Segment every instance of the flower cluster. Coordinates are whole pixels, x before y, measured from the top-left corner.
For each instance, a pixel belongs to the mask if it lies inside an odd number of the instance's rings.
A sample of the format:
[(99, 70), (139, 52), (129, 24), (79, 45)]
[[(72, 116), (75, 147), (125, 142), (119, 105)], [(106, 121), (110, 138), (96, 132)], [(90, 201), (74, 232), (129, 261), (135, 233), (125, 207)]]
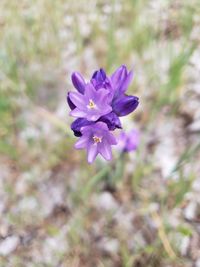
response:
[(71, 128), (73, 131), (75, 136), (80, 137), (74, 147), (78, 149), (86, 149), (88, 161), (91, 164), (99, 153), (107, 160), (111, 160), (112, 157), (111, 146), (117, 144), (117, 141), (111, 132), (117, 128), (122, 128), (121, 122), (119, 117), (126, 116), (137, 108), (139, 101), (138, 97), (134, 96), (130, 96), (126, 94), (129, 85), (133, 77), (133, 72), (127, 70), (126, 66), (122, 65), (109, 77), (103, 69), (94, 72), (90, 81), (91, 82), (85, 82), (84, 78), (77, 72), (72, 73), (72, 82), (77, 91), (68, 93), (67, 98), (68, 104), (71, 110), (70, 115), (77, 119), (72, 123)]

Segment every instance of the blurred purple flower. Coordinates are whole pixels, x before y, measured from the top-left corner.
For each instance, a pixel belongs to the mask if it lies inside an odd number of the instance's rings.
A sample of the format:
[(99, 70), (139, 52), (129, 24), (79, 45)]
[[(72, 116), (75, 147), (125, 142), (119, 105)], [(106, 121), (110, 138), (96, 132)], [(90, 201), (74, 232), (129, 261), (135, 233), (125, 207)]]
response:
[(117, 143), (115, 138), (110, 132), (106, 124), (102, 122), (98, 122), (92, 125), (82, 127), (81, 130), (82, 135), (76, 143), (75, 146), (76, 149), (86, 149), (87, 151), (87, 155), (88, 163), (92, 163), (95, 159), (98, 154), (100, 154), (107, 160), (111, 160), (112, 158), (111, 145), (116, 145)]
[(124, 152), (128, 152), (135, 151), (137, 148), (139, 144), (140, 136), (138, 131), (134, 129), (129, 132), (130, 133), (126, 133), (123, 131), (121, 132), (118, 138), (118, 142), (117, 147), (118, 148)]
[(79, 118), (85, 118), (88, 120), (95, 121), (101, 117), (102, 116), (111, 112), (112, 110), (111, 106), (108, 103), (108, 97), (109, 91), (105, 89), (98, 89), (100, 90), (96, 91), (92, 84), (87, 84), (85, 87), (84, 95), (78, 92), (70, 92), (69, 94), (69, 98), (72, 103), (77, 107), (71, 111), (69, 115)]

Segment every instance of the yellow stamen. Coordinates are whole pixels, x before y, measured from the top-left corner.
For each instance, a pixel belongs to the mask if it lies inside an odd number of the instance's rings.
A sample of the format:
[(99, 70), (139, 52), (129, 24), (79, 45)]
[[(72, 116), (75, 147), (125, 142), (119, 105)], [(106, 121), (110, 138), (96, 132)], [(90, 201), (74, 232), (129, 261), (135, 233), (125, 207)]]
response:
[(96, 106), (92, 99), (91, 100), (90, 98), (89, 103), (87, 106), (89, 109), (94, 109)]
[(102, 142), (102, 137), (93, 136), (93, 139), (94, 143), (98, 143)]

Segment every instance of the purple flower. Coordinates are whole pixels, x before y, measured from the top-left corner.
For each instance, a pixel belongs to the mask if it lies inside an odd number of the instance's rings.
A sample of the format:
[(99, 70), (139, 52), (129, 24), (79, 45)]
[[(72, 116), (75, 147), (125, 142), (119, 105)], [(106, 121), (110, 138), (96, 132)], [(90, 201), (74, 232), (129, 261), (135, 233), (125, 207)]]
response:
[[(126, 94), (129, 85), (133, 77), (133, 71), (128, 71), (126, 66), (122, 65), (109, 77), (103, 69), (100, 69), (94, 72), (89, 83), (86, 82), (79, 72), (73, 72), (71, 79), (74, 86), (77, 90), (76, 92), (69, 92), (67, 96), (67, 101), (71, 110), (70, 115), (77, 119), (71, 124), (71, 128), (73, 131), (75, 136), (80, 137), (75, 146), (77, 149), (81, 149), (85, 148), (87, 150), (88, 160), (89, 164), (93, 162), (98, 154), (101, 154), (106, 160), (110, 160), (112, 158), (111, 145), (116, 145), (117, 143), (111, 132), (117, 128), (122, 128), (121, 122), (119, 117), (127, 115), (135, 110), (139, 103), (139, 98), (135, 96), (130, 96)], [(139, 141), (139, 135), (134, 131), (128, 134), (122, 133), (119, 139), (119, 145), (124, 152), (127, 152), (136, 149)]]
[(79, 118), (86, 118), (87, 120), (94, 121), (98, 120), (100, 117), (111, 112), (112, 111), (112, 107), (108, 104), (108, 97), (109, 91), (105, 89), (101, 89), (97, 90), (94, 88), (92, 84), (86, 84), (85, 87), (84, 94), (82, 94), (78, 92), (70, 92), (69, 94), (69, 98), (72, 103), (77, 107), (71, 111), (69, 115)]
[(98, 122), (92, 125), (82, 127), (81, 130), (82, 135), (76, 143), (75, 146), (76, 149), (86, 149), (87, 151), (87, 155), (88, 163), (92, 163), (95, 159), (98, 154), (100, 154), (107, 160), (111, 160), (112, 158), (111, 145), (116, 145), (117, 143), (115, 138), (110, 132), (106, 124), (102, 122)]
[(128, 133), (122, 132), (121, 133), (118, 139), (118, 143), (117, 147), (124, 152), (130, 152), (136, 150), (139, 144), (139, 132), (136, 130), (134, 129)]
[[(111, 105), (114, 113), (119, 117), (127, 115), (134, 111), (137, 107), (139, 103), (139, 98), (135, 96), (129, 96), (125, 94), (126, 91), (133, 77), (133, 71), (128, 71), (125, 65), (121, 65), (109, 78), (106, 74), (104, 70), (102, 69), (95, 71), (91, 79), (91, 83), (97, 91), (103, 88), (109, 92), (107, 96), (107, 103)], [(77, 72), (72, 73), (72, 82), (75, 87), (81, 94), (85, 94), (85, 88), (88, 87), (82, 76)], [(71, 109), (76, 109), (76, 104), (72, 100), (68, 94), (67, 100), (69, 105)], [(116, 128), (113, 124), (112, 128)]]

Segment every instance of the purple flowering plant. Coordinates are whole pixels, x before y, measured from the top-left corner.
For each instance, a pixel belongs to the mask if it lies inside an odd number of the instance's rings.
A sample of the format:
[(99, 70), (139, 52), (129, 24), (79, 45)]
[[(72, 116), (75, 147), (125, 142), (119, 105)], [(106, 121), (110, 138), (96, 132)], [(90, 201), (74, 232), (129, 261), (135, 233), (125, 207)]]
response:
[(116, 128), (121, 129), (122, 127), (120, 117), (128, 115), (136, 109), (139, 103), (139, 98), (136, 96), (132, 96), (125, 94), (133, 77), (133, 71), (128, 71), (125, 65), (121, 65), (111, 76), (107, 76), (105, 71), (101, 69), (94, 72), (89, 82), (86, 82), (80, 73), (76, 72), (72, 73), (72, 82), (77, 91), (73, 92), (68, 92), (67, 99), (68, 104), (71, 110), (70, 115), (76, 118), (71, 125), (71, 128), (75, 136), (80, 137), (75, 146), (76, 149), (87, 149), (87, 158), (89, 163), (93, 162), (98, 154), (107, 160), (112, 160), (112, 153), (111, 146), (117, 144), (117, 141), (112, 133)]

